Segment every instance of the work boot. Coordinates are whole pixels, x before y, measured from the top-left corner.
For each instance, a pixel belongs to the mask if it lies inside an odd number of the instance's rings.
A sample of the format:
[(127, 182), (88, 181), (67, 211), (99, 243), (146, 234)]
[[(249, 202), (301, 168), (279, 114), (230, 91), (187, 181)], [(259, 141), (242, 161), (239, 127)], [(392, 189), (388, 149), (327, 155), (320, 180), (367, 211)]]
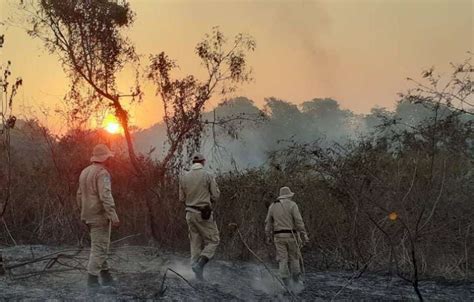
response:
[(192, 269), (195, 274), (197, 279), (202, 281), (203, 279), (204, 281), (203, 275), (203, 271), (204, 267), (207, 263), (209, 260), (210, 259), (204, 256), (200, 256), (196, 262), (192, 265)]
[(109, 270), (103, 270), (100, 272), (101, 284), (104, 286), (115, 286), (115, 281), (111, 274)]
[(98, 276), (93, 275), (89, 274), (88, 273), (87, 285), (89, 289), (98, 289), (100, 286)]
[(296, 294), (297, 294), (301, 293), (304, 289), (305, 288), (303, 275), (300, 273), (292, 276), (292, 280), (293, 282), (292, 287), (292, 291)]

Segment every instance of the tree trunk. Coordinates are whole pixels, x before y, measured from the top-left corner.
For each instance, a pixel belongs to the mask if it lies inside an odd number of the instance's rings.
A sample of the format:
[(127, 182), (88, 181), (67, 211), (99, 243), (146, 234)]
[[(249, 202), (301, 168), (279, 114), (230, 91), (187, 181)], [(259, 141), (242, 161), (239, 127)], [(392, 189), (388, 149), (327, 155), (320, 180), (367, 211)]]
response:
[(141, 166), (135, 153), (134, 147), (132, 139), (129, 128), (128, 119), (128, 111), (124, 110), (118, 98), (119, 97), (115, 97), (113, 101), (113, 105), (116, 112), (116, 116), (117, 116), (123, 128), (126, 141), (129, 155), (132, 165), (139, 176), (143, 176), (143, 171)]

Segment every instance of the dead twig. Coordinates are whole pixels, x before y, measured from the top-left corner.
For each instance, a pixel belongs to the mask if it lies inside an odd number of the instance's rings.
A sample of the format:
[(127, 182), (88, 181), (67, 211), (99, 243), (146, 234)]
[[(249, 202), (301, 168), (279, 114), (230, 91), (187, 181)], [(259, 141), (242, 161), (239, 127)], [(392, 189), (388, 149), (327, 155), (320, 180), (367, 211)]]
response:
[(366, 263), (359, 271), (355, 272), (351, 278), (347, 281), (345, 285), (341, 287), (337, 293), (331, 298), (331, 301), (334, 301), (336, 297), (356, 279), (360, 278), (364, 272), (365, 272), (372, 260), (373, 259), (375, 259), (376, 258), (372, 255)]
[(2, 221), (5, 229), (10, 239), (11, 239), (15, 246), (17, 246), (17, 243), (13, 237), (8, 227), (4, 218), (5, 217), (2, 217)]
[(65, 269), (50, 270), (44, 271), (38, 271), (30, 273), (16, 275), (15, 274), (13, 279), (14, 281), (18, 280), (21, 280), (37, 276), (40, 276), (45, 274), (60, 273), (72, 271), (77, 269), (75, 268), (67, 268)]
[(293, 299), (297, 300), (296, 296), (289, 289), (279, 277), (275, 275), (272, 271), (258, 255), (252, 250), (244, 239), (242, 234), (237, 224), (236, 223), (232, 223), (228, 226), (235, 228), (238, 234), (240, 239), (249, 252), (260, 262), (273, 278), (277, 280), (279, 283), (287, 292)]
[(441, 183), (438, 195), (434, 203), (430, 213), (426, 220), (425, 221), (421, 226), (419, 229), (420, 232), (424, 229), (426, 225), (430, 222), (434, 214), (438, 204), (441, 199), (445, 183), (446, 173), (446, 161), (444, 161), (443, 166), (443, 174)]
[[(61, 251), (46, 255), (39, 258), (16, 264), (8, 266), (5, 266), (5, 270), (9, 273), (10, 278), (13, 280), (17, 280), (24, 279), (36, 276), (41, 276), (46, 274), (70, 271), (75, 270), (84, 271), (85, 269), (78, 259), (76, 258), (82, 250), (72, 250), (76, 252), (73, 254), (63, 254), (67, 251)], [(43, 262), (47, 261), (43, 268), (40, 270), (17, 274), (13, 274), (11, 270), (25, 266), (37, 263)], [(57, 264), (58, 264), (66, 268), (60, 269), (52, 270), (53, 266)], [(66, 259), (74, 262), (71, 264), (62, 262), (61, 259)]]
[[(82, 253), (83, 249), (78, 249), (80, 250), (68, 250), (60, 251), (53, 253), (45, 255), (36, 259), (34, 259), (20, 263), (12, 265), (6, 266), (5, 267), (6, 270), (10, 270), (14, 269), (31, 264), (44, 261), (50, 261), (58, 257), (72, 257), (70, 258), (77, 256), (81, 251)], [(66, 253), (67, 252), (75, 252), (77, 253), (70, 255), (64, 254), (62, 253)]]
[(122, 241), (126, 240), (130, 238), (141, 236), (142, 234), (139, 233), (139, 234), (130, 235), (117, 240), (111, 242), (110, 244), (115, 244)]
[(168, 271), (170, 271), (176, 275), (180, 278), (188, 285), (194, 290), (197, 290), (187, 279), (180, 274), (174, 270), (168, 267), (165, 271), (161, 283), (159, 291), (155, 295), (155, 297), (163, 297), (167, 289), (167, 288), (165, 285), (165, 283), (167, 276)]
[(172, 269), (170, 268), (166, 269), (172, 272), (182, 279), (184, 281), (192, 288), (195, 290), (197, 289), (185, 278), (183, 276)]
[(164, 274), (163, 277), (162, 282), (161, 280), (160, 288), (157, 294), (155, 294), (155, 297), (163, 297), (167, 289), (164, 284), (165, 284), (166, 276), (167, 278), (167, 273), (168, 269), (167, 269)]

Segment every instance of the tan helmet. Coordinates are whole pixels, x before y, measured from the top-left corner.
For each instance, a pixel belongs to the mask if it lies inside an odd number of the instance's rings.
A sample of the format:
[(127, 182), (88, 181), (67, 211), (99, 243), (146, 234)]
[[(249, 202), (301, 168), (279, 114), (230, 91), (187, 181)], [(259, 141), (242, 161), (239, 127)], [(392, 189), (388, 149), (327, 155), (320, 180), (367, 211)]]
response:
[(110, 157), (114, 157), (114, 153), (110, 151), (110, 150), (106, 145), (102, 144), (99, 144), (94, 147), (90, 161), (93, 162), (97, 162), (101, 163), (105, 161)]
[(195, 153), (192, 158), (192, 162), (201, 162), (205, 160), (204, 156), (203, 155), (199, 153)]
[(296, 194), (292, 192), (290, 188), (285, 186), (286, 187), (281, 187), (280, 190), (278, 199), (288, 199), (294, 196)]

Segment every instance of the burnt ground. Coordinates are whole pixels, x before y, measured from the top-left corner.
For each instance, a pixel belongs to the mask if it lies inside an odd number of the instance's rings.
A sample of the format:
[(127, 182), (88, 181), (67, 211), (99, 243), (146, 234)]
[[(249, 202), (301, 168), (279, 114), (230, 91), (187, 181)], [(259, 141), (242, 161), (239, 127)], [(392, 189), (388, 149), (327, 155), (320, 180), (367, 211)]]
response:
[[(3, 249), (4, 266), (9, 267), (46, 256), (46, 260), (8, 270), (4, 276), (0, 276), (0, 301), (64, 301), (142, 301), (146, 300), (185, 301), (324, 301), (333, 299), (339, 301), (355, 300), (374, 301), (399, 301), (416, 300), (412, 287), (398, 278), (365, 272), (360, 278), (354, 278), (355, 272), (316, 271), (307, 267), (304, 291), (291, 297), (260, 263), (234, 262), (214, 260), (207, 266), (205, 275), (207, 282), (200, 282), (195, 280), (185, 257), (160, 252), (157, 248), (130, 246), (123, 246), (115, 249), (112, 254), (110, 263), (117, 280), (116, 288), (105, 287), (95, 292), (89, 292), (86, 287), (84, 266), (87, 262), (88, 250), (79, 251), (74, 247), (63, 248), (40, 246), (18, 246)], [(474, 284), (469, 282), (439, 281), (421, 281), (420, 290), (427, 301), (474, 301)], [(166, 268), (171, 268), (183, 278), (168, 270), (164, 279)], [(55, 255), (51, 254), (62, 250), (68, 250)], [(276, 273), (276, 266), (270, 266)]]

